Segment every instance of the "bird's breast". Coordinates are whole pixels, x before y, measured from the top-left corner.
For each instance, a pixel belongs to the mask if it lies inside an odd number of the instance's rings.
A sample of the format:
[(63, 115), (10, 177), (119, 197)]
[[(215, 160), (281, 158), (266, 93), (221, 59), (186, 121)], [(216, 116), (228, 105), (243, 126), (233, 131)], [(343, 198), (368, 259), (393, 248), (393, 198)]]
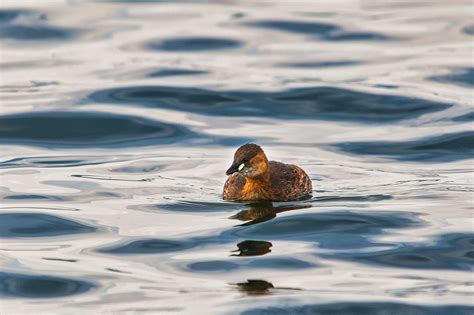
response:
[(241, 191), (242, 198), (245, 200), (263, 200), (268, 199), (269, 196), (271, 192), (270, 191), (269, 187), (263, 183), (259, 181), (248, 179), (247, 179)]

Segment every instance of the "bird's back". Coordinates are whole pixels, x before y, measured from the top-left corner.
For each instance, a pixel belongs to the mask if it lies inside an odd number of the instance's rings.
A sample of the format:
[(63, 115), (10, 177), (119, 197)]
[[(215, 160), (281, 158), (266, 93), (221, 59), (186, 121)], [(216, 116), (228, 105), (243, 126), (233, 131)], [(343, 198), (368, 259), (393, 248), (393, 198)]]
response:
[(273, 161), (269, 161), (270, 184), (272, 195), (272, 200), (277, 201), (285, 201), (299, 199), (311, 195), (312, 191), (312, 185), (309, 177), (299, 166)]

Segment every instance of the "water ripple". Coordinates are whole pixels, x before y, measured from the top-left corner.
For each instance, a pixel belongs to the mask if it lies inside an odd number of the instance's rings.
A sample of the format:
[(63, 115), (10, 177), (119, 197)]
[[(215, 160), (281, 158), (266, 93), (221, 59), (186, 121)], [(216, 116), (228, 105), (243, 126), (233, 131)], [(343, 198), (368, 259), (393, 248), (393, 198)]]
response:
[(179, 38), (171, 38), (156, 42), (150, 42), (146, 44), (146, 47), (153, 50), (165, 51), (174, 52), (192, 52), (207, 51), (228, 49), (240, 47), (242, 44), (240, 41), (232, 39), (225, 38), (209, 37), (183, 37)]
[(319, 36), (328, 34), (332, 32), (339, 31), (340, 27), (331, 23), (315, 22), (292, 21), (286, 20), (260, 20), (262, 21), (248, 22), (247, 21), (246, 25), (263, 28), (267, 28), (275, 30), (293, 33)]
[(3, 238), (30, 237), (41, 237), (58, 236), (74, 234), (95, 232), (97, 229), (93, 227), (84, 225), (77, 222), (57, 216), (49, 215), (41, 213), (0, 213), (0, 237)]
[(109, 158), (102, 156), (86, 156), (82, 155), (78, 156), (68, 155), (62, 155), (60, 156), (45, 156), (23, 157), (19, 157), (11, 159), (6, 161), (0, 162), (0, 169), (17, 168), (27, 167), (38, 168), (46, 168), (69, 167), (75, 167), (87, 165), (96, 165), (110, 162), (117, 161), (116, 157)]
[(0, 10), (0, 23), (5, 23), (9, 22), (13, 20), (22, 14), (27, 14), (31, 11), (23, 10), (5, 9), (1, 9), (3, 10)]
[(148, 107), (165, 108), (194, 112), (199, 111), (208, 112), (207, 108), (219, 107), (226, 103), (237, 103), (239, 99), (228, 96), (224, 93), (217, 92), (209, 90), (193, 88), (183, 88), (167, 86), (133, 86), (113, 89), (100, 90), (91, 94), (89, 97), (94, 101), (107, 103), (112, 102), (125, 105), (143, 105)]
[(470, 35), (474, 35), (474, 25), (469, 25), (465, 27), (464, 26), (463, 31), (464, 33)]
[(83, 147), (97, 147), (118, 145), (123, 146), (131, 146), (173, 143), (181, 139), (197, 136), (185, 127), (180, 125), (165, 123), (137, 117), (95, 112), (38, 112), (36, 113), (24, 113), (0, 116), (0, 143), (9, 144), (23, 144), (36, 146), (57, 147), (68, 147), (72, 146)]
[(98, 252), (113, 254), (119, 254), (123, 255), (130, 254), (157, 254), (166, 253), (188, 249), (194, 246), (194, 244), (181, 241), (172, 240), (156, 239), (145, 239), (139, 240), (131, 241), (125, 244), (121, 244), (105, 247), (98, 250)]
[(0, 295), (7, 297), (30, 298), (56, 298), (74, 295), (84, 293), (96, 287), (94, 284), (80, 280), (76, 280), (60, 277), (41, 275), (33, 275), (4, 272), (0, 272)]
[(207, 202), (189, 201), (183, 200), (175, 203), (159, 204), (148, 204), (131, 206), (130, 209), (135, 209), (147, 211), (154, 211), (161, 210), (183, 212), (206, 212), (229, 211), (234, 211), (242, 208), (243, 204), (238, 203), (220, 202)]
[(316, 88), (306, 88), (291, 90), (280, 94), (274, 97), (275, 101), (290, 103), (294, 106), (298, 107), (298, 105), (305, 111), (301, 114), (312, 116), (316, 116), (320, 119), (341, 120), (350, 120), (375, 123), (380, 122), (393, 122), (404, 119), (414, 118), (427, 113), (439, 111), (450, 107), (450, 105), (416, 98), (394, 95), (373, 94), (329, 87), (320, 87)]
[(474, 121), (474, 112), (469, 112), (469, 113), (452, 118), (453, 121), (460, 122), (470, 122)]
[(455, 315), (466, 315), (474, 313), (474, 307), (458, 305), (452, 305), (430, 306), (410, 304), (383, 302), (340, 302), (331, 304), (322, 304), (282, 307), (274, 306), (263, 308), (257, 308), (245, 311), (240, 314), (245, 315), (267, 315), (301, 314), (324, 315), (348, 314), (359, 315), (376, 315), (393, 314), (416, 315), (442, 315), (446, 314)]
[[(258, 224), (247, 226), (228, 232), (239, 237), (248, 238), (273, 240), (278, 239), (289, 239), (317, 241), (321, 247), (328, 248), (341, 248), (346, 247), (359, 248), (373, 245), (366, 239), (368, 235), (380, 234), (385, 228), (406, 228), (411, 226), (415, 226), (421, 224), (414, 215), (410, 214), (394, 213), (393, 212), (387, 213), (381, 212), (368, 214), (344, 211), (335, 211), (337, 212), (319, 213), (309, 213), (283, 216)], [(333, 237), (336, 235), (344, 235), (347, 237)]]
[(391, 40), (393, 39), (389, 36), (378, 33), (372, 32), (341, 32), (339, 33), (329, 34), (323, 38), (326, 40), (331, 41), (386, 41)]
[(458, 160), (468, 159), (472, 158), (472, 153), (474, 149), (474, 132), (470, 131), (461, 132), (429, 137), (411, 141), (380, 141), (340, 143), (333, 146), (343, 151), (359, 155), (377, 155), (402, 161), (425, 162), (423, 161), (444, 162), (450, 162)]
[(336, 120), (363, 123), (393, 123), (403, 119), (414, 118), (424, 114), (443, 110), (449, 108), (449, 104), (411, 97), (393, 95), (375, 94), (331, 87), (321, 87), (294, 89), (274, 93), (270, 92), (217, 91), (193, 88), (183, 88), (164, 86), (133, 86), (129, 87), (102, 90), (90, 94), (89, 98), (96, 102), (113, 103), (129, 106), (141, 106), (168, 109), (214, 116), (257, 117), (270, 117), (280, 119), (303, 119)]
[(74, 37), (78, 32), (77, 30), (55, 26), (51, 26), (46, 23), (47, 19), (46, 15), (37, 12), (26, 10), (0, 10), (0, 21), (1, 25), (0, 30), (0, 38), (18, 41), (40, 41), (63, 40)]
[(474, 87), (474, 67), (470, 67), (468, 68), (462, 69), (454, 72), (450, 74), (434, 76), (429, 77), (431, 80), (440, 82), (445, 83), (458, 85), (470, 88)]
[[(123, 241), (117, 244), (111, 245), (97, 249), (96, 251), (111, 254), (160, 254), (186, 250), (200, 246), (232, 243), (242, 239), (247, 241), (241, 241), (236, 245), (238, 249), (231, 252), (231, 256), (260, 256), (270, 252), (270, 247), (274, 246), (269, 240), (296, 240), (313, 243), (317, 242), (319, 247), (330, 249), (345, 249), (370, 248), (387, 245), (371, 242), (370, 236), (382, 234), (385, 229), (406, 228), (418, 226), (423, 223), (412, 213), (380, 212), (367, 214), (347, 211), (335, 211), (324, 213), (318, 212), (284, 216), (266, 220), (254, 221), (250, 224), (240, 226), (228, 229), (216, 235), (190, 237), (183, 239), (159, 239), (153, 238)], [(240, 268), (238, 264), (231, 269)], [(228, 262), (222, 264), (227, 266)]]
[(329, 41), (385, 41), (393, 39), (389, 36), (374, 32), (363, 31), (359, 32), (343, 30), (342, 28), (335, 24), (319, 22), (308, 22), (284, 20), (260, 20), (262, 21), (248, 22), (246, 25), (286, 32), (306, 35), (310, 35), (316, 38)]
[(306, 69), (310, 71), (313, 69), (324, 68), (340, 67), (356, 65), (360, 64), (360, 62), (356, 61), (346, 60), (348, 61), (344, 61), (340, 60), (342, 61), (317, 61), (295, 62), (285, 63), (279, 64), (279, 66), (286, 67), (290, 67), (297, 68)]
[(357, 261), (401, 268), (430, 269), (464, 270), (469, 271), (474, 270), (474, 234), (469, 233), (465, 234), (455, 233), (457, 234), (446, 234), (438, 236), (436, 241), (433, 245), (427, 244), (402, 244), (392, 249), (365, 254), (341, 254), (327, 255), (326, 257), (341, 259), (346, 259), (352, 261)]
[(169, 68), (167, 69), (163, 69), (148, 73), (146, 77), (155, 78), (161, 77), (180, 76), (185, 76), (198, 75), (205, 74), (209, 73), (207, 71), (197, 70), (185, 69), (173, 68)]
[(264, 269), (277, 269), (282, 270), (287, 269), (292, 270), (316, 268), (318, 265), (299, 259), (292, 257), (274, 257), (270, 258), (250, 259), (243, 258), (231, 261), (217, 260), (199, 261), (190, 263), (184, 267), (184, 269), (193, 272), (207, 273), (208, 272), (216, 273), (221, 272), (229, 272), (241, 269), (247, 269), (249, 268), (253, 270)]

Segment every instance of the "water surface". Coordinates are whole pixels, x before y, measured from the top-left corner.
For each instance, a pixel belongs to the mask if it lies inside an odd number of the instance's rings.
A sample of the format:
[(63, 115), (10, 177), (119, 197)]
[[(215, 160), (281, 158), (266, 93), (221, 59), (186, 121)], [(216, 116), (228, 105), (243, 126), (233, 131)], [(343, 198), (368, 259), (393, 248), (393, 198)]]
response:
[[(0, 144), (2, 155), (0, 162), (0, 313), (123, 314), (135, 313), (234, 314), (474, 314), (473, 292), (474, 244), (472, 213), (473, 114), (472, 5), (465, 1), (344, 1), (275, 1), (271, 2), (114, 0), (19, 2), (4, 0), (0, 6)], [(220, 195), (235, 148), (248, 141), (261, 144), (270, 158), (303, 166), (313, 181), (313, 198), (292, 202), (224, 202)]]

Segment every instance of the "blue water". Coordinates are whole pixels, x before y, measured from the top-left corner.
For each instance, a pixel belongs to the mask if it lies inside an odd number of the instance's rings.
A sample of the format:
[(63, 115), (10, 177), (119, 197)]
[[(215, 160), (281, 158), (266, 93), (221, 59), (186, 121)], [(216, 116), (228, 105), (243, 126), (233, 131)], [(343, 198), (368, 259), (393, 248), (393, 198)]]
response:
[[(472, 5), (464, 1), (435, 2), (377, 1), (284, 1), (262, 2), (202, 1), (70, 1), (22, 2), (6, 0), (0, 4), (0, 174), (0, 314), (162, 314), (474, 314), (473, 163), (474, 138), (473, 123)], [(294, 202), (225, 202), (220, 195), (235, 148), (249, 141), (261, 144), (270, 159), (301, 165), (312, 178), (313, 198)]]

